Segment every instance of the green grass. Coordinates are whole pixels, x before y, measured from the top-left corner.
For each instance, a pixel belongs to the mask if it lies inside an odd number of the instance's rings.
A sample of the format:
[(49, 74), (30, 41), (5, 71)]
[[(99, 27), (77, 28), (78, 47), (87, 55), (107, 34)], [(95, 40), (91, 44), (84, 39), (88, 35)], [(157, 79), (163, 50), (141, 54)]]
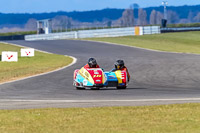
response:
[(186, 24), (167, 24), (167, 27), (174, 28), (188, 27), (200, 27), (200, 23), (188, 23)]
[(90, 38), (85, 40), (100, 41), (102, 41), (121, 44), (132, 46), (136, 46), (138, 47), (151, 49), (165, 51), (173, 52), (190, 53), (195, 53), (199, 54), (200, 52), (200, 32), (198, 31), (194, 32), (187, 32), (175, 33), (157, 34), (152, 35), (136, 36), (117, 37), (103, 38)]
[(78, 108), (56, 109), (40, 109), (18, 110), (0, 110), (0, 132), (16, 133), (20, 132), (33, 133), (42, 133), (46, 132), (51, 133), (71, 133), (136, 133), (199, 133), (200, 129), (200, 104), (179, 104), (175, 105), (150, 106), (134, 107), (114, 107), (92, 108)]
[(0, 33), (0, 36), (6, 36), (19, 35), (26, 35), (33, 34), (37, 34), (37, 31), (22, 31), (20, 32), (12, 32), (4, 33)]
[(69, 64), (72, 62), (72, 58), (61, 55), (51, 54), (49, 54), (35, 51), (35, 57), (20, 57), (20, 47), (12, 46), (13, 45), (4, 44), (0, 43), (0, 56), (2, 51), (14, 51), (18, 52), (18, 62), (9, 62), (11, 63), (5, 62), (0, 62), (0, 83), (7, 81), (8, 81), (21, 78), (28, 76), (29, 76), (46, 72), (60, 68)]

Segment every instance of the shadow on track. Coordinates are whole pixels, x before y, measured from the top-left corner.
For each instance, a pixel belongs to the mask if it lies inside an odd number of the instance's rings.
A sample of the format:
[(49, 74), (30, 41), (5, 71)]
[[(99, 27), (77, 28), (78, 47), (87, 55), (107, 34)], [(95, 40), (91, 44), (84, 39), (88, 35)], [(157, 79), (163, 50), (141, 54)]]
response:
[[(102, 88), (100, 89), (86, 89), (81, 91), (107, 91), (114, 90), (112, 91), (121, 90), (125, 90), (123, 91), (130, 90), (143, 90), (148, 88), (129, 88), (123, 89), (109, 88)], [(80, 91), (82, 90), (77, 90)]]

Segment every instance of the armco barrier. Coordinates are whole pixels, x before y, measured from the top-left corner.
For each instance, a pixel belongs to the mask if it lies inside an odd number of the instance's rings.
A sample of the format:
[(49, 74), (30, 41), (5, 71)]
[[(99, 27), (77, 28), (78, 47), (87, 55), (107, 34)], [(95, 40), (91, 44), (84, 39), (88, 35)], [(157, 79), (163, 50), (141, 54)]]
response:
[(25, 38), (25, 40), (53, 40), (64, 39), (73, 38), (77, 38), (75, 37), (76, 33), (77, 32), (63, 32), (61, 33), (44, 34), (32, 35), (26, 35)]
[(78, 38), (87, 38), (102, 37), (112, 37), (123, 36), (134, 35), (135, 33), (134, 27), (131, 27), (127, 28), (120, 28), (110, 29), (94, 30), (88, 30), (78, 31)]
[(24, 40), (25, 39), (25, 35), (13, 35), (9, 36), (0, 36), (0, 40), (4, 41), (5, 40)]
[[(27, 35), (25, 36), (25, 40), (29, 41), (36, 40), (52, 40), (65, 39), (69, 39), (86, 38), (104, 37), (113, 37), (124, 36), (135, 35), (135, 27), (126, 27), (124, 28), (116, 28), (108, 29), (90, 30), (84, 30), (68, 32), (56, 33), (49, 34), (37, 35)], [(160, 27), (158, 26), (147, 26), (143, 27), (139, 27), (139, 34), (137, 35), (152, 34), (160, 34)]]
[(161, 33), (175, 32), (179, 32), (192, 31), (200, 31), (200, 27), (185, 27), (181, 28), (161, 28)]

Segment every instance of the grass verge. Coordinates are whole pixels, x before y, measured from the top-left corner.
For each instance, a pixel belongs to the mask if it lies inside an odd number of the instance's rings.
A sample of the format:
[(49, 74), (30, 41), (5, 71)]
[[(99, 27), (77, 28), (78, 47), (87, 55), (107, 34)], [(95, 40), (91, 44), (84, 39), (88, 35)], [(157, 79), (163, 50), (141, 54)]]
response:
[(178, 104), (176, 105), (147, 106), (137, 107), (114, 107), (92, 108), (78, 108), (56, 109), (40, 109), (18, 110), (0, 110), (0, 131), (12, 133), (13, 132), (39, 133), (46, 132), (51, 133), (64, 132), (71, 133), (69, 132), (78, 133), (129, 133), (133, 133), (135, 132), (142, 133), (198, 133), (200, 130), (200, 104)]
[(4, 33), (0, 33), (0, 36), (7, 36), (20, 35), (26, 35), (37, 34), (37, 31), (23, 31), (19, 32), (12, 32)]
[(103, 38), (90, 38), (85, 40), (100, 41), (109, 42), (113, 43), (122, 44), (130, 46), (134, 46), (144, 48), (152, 49), (156, 50), (172, 52), (189, 53), (195, 53), (200, 54), (200, 31), (197, 31), (193, 32), (185, 32), (175, 33), (157, 34), (152, 35), (136, 36), (117, 37)]
[[(50, 71), (60, 68), (69, 64), (72, 62), (72, 58), (61, 55), (51, 54), (44, 53), (36, 51), (35, 52), (35, 57), (20, 57), (20, 50), (21, 48), (16, 46), (0, 43), (0, 55), (2, 51), (14, 51), (18, 52), (19, 59), (18, 57), (18, 62), (10, 62), (12, 63), (4, 62), (0, 62), (0, 83), (7, 81), (18, 79), (25, 77), (34, 75)], [(1, 57), (0, 59), (1, 61)]]

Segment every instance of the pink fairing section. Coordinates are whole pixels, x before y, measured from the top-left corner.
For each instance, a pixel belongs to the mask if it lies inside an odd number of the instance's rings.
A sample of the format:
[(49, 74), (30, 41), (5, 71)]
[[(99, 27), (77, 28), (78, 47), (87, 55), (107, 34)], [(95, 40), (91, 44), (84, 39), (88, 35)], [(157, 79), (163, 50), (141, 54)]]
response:
[(74, 79), (76, 79), (77, 74), (79, 70), (80, 69), (76, 69), (74, 72)]

